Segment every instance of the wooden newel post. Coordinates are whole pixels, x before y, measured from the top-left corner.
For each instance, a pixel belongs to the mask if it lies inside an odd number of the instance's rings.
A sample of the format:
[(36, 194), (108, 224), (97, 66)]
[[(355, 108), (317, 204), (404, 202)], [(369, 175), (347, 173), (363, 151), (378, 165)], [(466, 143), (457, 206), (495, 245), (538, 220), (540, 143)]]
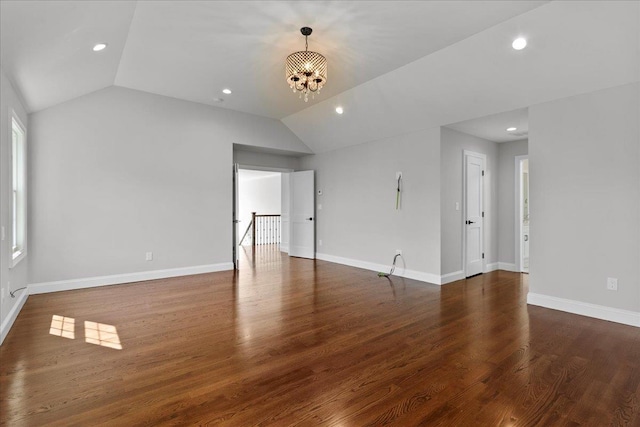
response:
[(255, 246), (256, 244), (256, 212), (252, 212), (252, 246)]

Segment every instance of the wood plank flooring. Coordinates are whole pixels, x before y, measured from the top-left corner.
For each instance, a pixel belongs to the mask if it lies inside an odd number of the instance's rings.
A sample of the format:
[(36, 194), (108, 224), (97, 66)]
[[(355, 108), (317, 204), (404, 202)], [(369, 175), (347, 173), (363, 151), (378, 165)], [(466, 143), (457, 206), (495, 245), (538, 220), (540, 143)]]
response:
[(526, 305), (527, 275), (498, 271), (440, 287), (397, 277), (379, 278), (372, 272), (325, 262), (284, 257), (271, 247), (243, 251), (240, 273), (227, 272), (30, 296), (0, 351), (0, 419), (4, 426), (174, 425), (247, 426), (253, 425), (408, 426), (640, 426), (640, 329)]

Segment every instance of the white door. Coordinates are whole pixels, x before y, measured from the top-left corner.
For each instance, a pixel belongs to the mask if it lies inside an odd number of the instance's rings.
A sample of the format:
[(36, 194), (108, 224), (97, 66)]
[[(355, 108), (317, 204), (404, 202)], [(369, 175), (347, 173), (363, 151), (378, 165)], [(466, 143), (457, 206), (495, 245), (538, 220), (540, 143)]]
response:
[(282, 173), (281, 178), (281, 237), (280, 250), (285, 253), (289, 253), (289, 242), (290, 220), (290, 180), (289, 173)]
[(522, 183), (521, 190), (522, 203), (521, 201), (522, 210), (521, 214), (522, 230), (521, 268), (521, 272), (529, 273), (529, 192), (529, 180), (528, 159), (526, 159), (521, 162)]
[(289, 256), (315, 259), (315, 223), (314, 171), (309, 171), (293, 172), (289, 174), (290, 198), (290, 211)]
[(464, 185), (465, 189), (464, 193), (465, 211), (464, 224), (465, 248), (463, 248), (465, 257), (465, 276), (469, 277), (483, 272), (484, 263), (483, 242), (483, 221), (484, 217), (483, 206), (483, 195), (484, 155), (464, 151)]
[(232, 251), (232, 256), (234, 267), (234, 269), (238, 270), (238, 244), (239, 246), (238, 237), (238, 227), (239, 223), (238, 218), (239, 207), (238, 184), (238, 164), (233, 164), (232, 181), (233, 188), (232, 191), (232, 241), (233, 248)]

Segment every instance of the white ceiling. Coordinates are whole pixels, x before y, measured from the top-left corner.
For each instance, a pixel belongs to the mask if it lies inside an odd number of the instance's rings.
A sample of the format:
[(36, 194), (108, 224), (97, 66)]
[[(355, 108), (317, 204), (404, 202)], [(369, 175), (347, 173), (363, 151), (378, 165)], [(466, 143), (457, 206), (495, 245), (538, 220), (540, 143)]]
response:
[[(282, 120), (307, 146), (316, 153), (494, 114), (640, 80), (639, 43), (640, 2), (592, 1), (554, 1), (474, 35), (446, 48), (287, 117)], [(517, 52), (511, 48), (511, 41), (520, 34), (530, 40), (526, 49)], [(338, 116), (334, 110), (337, 105), (344, 106), (344, 114)]]
[(280, 172), (265, 171), (244, 169), (238, 169), (238, 179), (240, 183), (261, 179), (273, 177), (282, 175)]
[[(122, 1), (104, 2), (95, 1), (77, 2), (53, 1), (9, 1), (1, 0), (0, 5), (0, 64), (10, 80), (14, 83), (24, 99), (28, 112), (37, 111), (114, 84), (122, 51), (124, 47), (135, 8), (135, 3)], [(109, 42), (109, 47), (98, 54), (90, 50), (97, 42)]]
[[(287, 89), (284, 74), (284, 60), (289, 53), (304, 49), (304, 39), (298, 29), (309, 25), (315, 30), (309, 39), (310, 49), (324, 54), (329, 60), (328, 82), (319, 99), (326, 99), (545, 3), (541, 1), (303, 1), (297, 2), (275, 1), (2, 1), (1, 44), (3, 68), (16, 83), (23, 94), (29, 110), (36, 111), (113, 84), (153, 93), (279, 119), (304, 109), (318, 100), (306, 104)], [(110, 46), (98, 55), (90, 50), (96, 42), (106, 42)], [(231, 88), (234, 94), (227, 96), (220, 92), (224, 88)], [(214, 98), (222, 98), (225, 102), (215, 103)]]
[[(37, 111), (108, 86), (115, 85), (279, 119), (316, 153), (397, 135), (520, 109), (543, 102), (640, 80), (639, 49), (640, 1), (301, 1), (297, 2), (275, 1), (0, 1), (0, 66), (22, 95), (29, 111)], [(323, 53), (329, 60), (328, 82), (320, 96), (306, 104), (291, 93), (285, 82), (283, 65), (286, 55), (305, 46), (298, 28), (311, 25), (310, 49)], [(527, 36), (530, 45), (523, 51), (514, 51), (509, 44), (517, 36)], [(90, 50), (96, 42), (108, 42), (108, 48), (98, 54)], [(466, 123), (467, 133), (488, 131), (482, 126)], [(343, 115), (334, 114), (338, 104), (346, 109)], [(220, 93), (225, 86), (234, 90), (230, 96)]]
[[(488, 140), (500, 143), (520, 140), (528, 138), (528, 108), (522, 108), (506, 112), (468, 120), (448, 125), (446, 127), (468, 134), (473, 135)], [(507, 131), (506, 128), (516, 127), (516, 131)]]

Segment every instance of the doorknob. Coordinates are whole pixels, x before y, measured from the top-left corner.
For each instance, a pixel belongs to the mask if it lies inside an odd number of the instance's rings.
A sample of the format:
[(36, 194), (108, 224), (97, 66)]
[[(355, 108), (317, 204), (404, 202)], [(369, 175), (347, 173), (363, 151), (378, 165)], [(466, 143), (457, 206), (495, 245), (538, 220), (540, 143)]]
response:
[(310, 218), (306, 218), (308, 219), (306, 220), (313, 221), (313, 218), (311, 217)]
[(476, 223), (473, 221), (467, 220), (465, 223), (469, 225), (472, 224)]

